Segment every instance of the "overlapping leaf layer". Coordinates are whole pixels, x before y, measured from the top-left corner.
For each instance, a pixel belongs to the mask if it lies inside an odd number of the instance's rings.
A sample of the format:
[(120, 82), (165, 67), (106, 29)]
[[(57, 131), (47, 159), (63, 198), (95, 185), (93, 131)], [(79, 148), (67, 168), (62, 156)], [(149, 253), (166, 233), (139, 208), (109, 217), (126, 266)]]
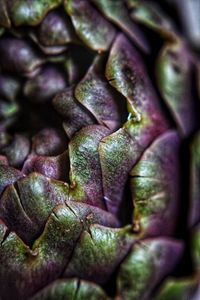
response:
[[(198, 97), (198, 60), (178, 33), (175, 27), (155, 4), (148, 1), (124, 0), (0, 0), (0, 299), (5, 300), (93, 299), (100, 300), (198, 299), (200, 268), (200, 162), (199, 106)], [(178, 271), (186, 265), (183, 272)]]

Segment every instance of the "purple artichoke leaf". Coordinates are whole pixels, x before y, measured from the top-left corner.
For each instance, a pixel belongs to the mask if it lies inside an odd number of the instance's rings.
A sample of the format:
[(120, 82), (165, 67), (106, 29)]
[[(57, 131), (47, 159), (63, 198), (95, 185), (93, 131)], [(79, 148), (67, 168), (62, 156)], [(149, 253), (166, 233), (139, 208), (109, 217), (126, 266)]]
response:
[(64, 152), (67, 148), (67, 139), (64, 132), (62, 130), (53, 128), (44, 128), (44, 129), (38, 132), (32, 139), (32, 154), (35, 154), (41, 156), (55, 156), (60, 154)]
[(23, 173), (16, 169), (12, 167), (8, 166), (5, 164), (0, 164), (0, 197), (5, 188), (19, 179), (24, 177), (25, 175)]
[(61, 91), (67, 86), (67, 82), (64, 75), (59, 69), (52, 65), (48, 65), (41, 69), (40, 73), (39, 73), (34, 77), (27, 80), (24, 86), (24, 95), (29, 99), (30, 99), (35, 102), (41, 102), (51, 100), (55, 95), (57, 93)]
[(0, 65), (3, 70), (6, 71), (12, 72), (13, 74), (17, 74), (21, 76), (26, 76), (30, 77), (35, 75), (35, 74), (39, 72), (40, 66), (45, 62), (44, 57), (41, 56), (31, 45), (31, 44), (24, 40), (12, 37), (3, 37), (0, 41), (0, 50), (1, 54), (0, 61)]
[(145, 236), (158, 235), (172, 235), (175, 231), (179, 208), (180, 206), (180, 195), (179, 191), (180, 181), (179, 175), (180, 165), (179, 157), (180, 145), (180, 140), (176, 131), (168, 131), (157, 138), (143, 154), (139, 161), (133, 168), (130, 173), (132, 177), (131, 180), (131, 188), (134, 207), (133, 218), (133, 227), (136, 231)]
[(70, 138), (77, 132), (84, 127), (90, 125), (97, 123), (97, 122), (90, 112), (83, 106), (77, 100), (74, 95), (74, 89), (72, 88), (68, 88), (63, 91), (57, 94), (53, 100), (53, 105), (56, 111), (59, 113), (63, 120), (63, 126), (66, 133), (69, 138)]
[(169, 125), (158, 101), (156, 94), (150, 81), (149, 81), (145, 67), (141, 57), (137, 51), (123, 34), (119, 34), (112, 46), (106, 67), (106, 76), (110, 84), (120, 93), (127, 98), (127, 105), (129, 113), (129, 119), (133, 121), (133, 126), (130, 126), (130, 130), (129, 134), (133, 135), (133, 139), (137, 139), (137, 135), (135, 132), (131, 133), (131, 129), (142, 127), (137, 131), (144, 131), (144, 137), (139, 133), (138, 133), (141, 144), (145, 140), (145, 147), (158, 135), (166, 130)]
[(91, 300), (186, 300), (200, 300), (200, 136), (199, 132), (200, 68), (198, 50), (183, 30), (189, 24), (182, 24), (179, 19), (181, 15), (173, 1), (105, 0), (0, 0), (0, 300), (52, 300), (56, 299)]
[[(32, 40), (40, 49), (43, 53), (50, 56), (51, 55), (56, 55), (60, 54), (60, 55), (67, 50), (67, 45), (59, 45), (45, 46), (39, 41), (37, 36), (35, 32), (36, 31), (30, 31), (29, 34), (29, 36)], [(50, 57), (46, 59), (50, 59)]]
[(37, 172), (45, 176), (53, 179), (60, 180), (65, 182), (69, 180), (69, 158), (68, 151), (66, 151), (56, 156), (44, 156), (32, 155), (32, 154), (28, 156), (23, 166), (22, 171), (23, 173), (27, 175), (33, 172)]
[(105, 61), (105, 57), (101, 55), (95, 56), (95, 58), (91, 66), (85, 76), (76, 87), (75, 92), (76, 99), (91, 112), (97, 120), (99, 124), (108, 127), (112, 131), (118, 129), (121, 124), (121, 119), (123, 115), (123, 101), (121, 104), (119, 100), (123, 100), (120, 94), (117, 93), (108, 83), (106, 79), (103, 75), (104, 70), (102, 67)]
[(38, 39), (40, 43), (44, 46), (64, 46), (70, 43), (78, 43), (78, 41), (73, 27), (69, 18), (65, 14), (58, 11), (50, 11), (46, 16), (40, 24), (37, 33)]
[(178, 299), (182, 300), (187, 299), (195, 300), (199, 299), (199, 294), (200, 288), (199, 284), (200, 266), (200, 227), (198, 223), (196, 226), (191, 229), (190, 234), (190, 253), (192, 260), (193, 265), (192, 274), (190, 273), (188, 277), (184, 277), (176, 278), (170, 277), (166, 278), (157, 291), (155, 292), (154, 299), (158, 300), (173, 299)]
[(0, 149), (0, 153), (6, 156), (9, 162), (10, 166), (15, 167), (20, 167), (24, 164), (23, 163), (28, 155), (30, 150), (30, 143), (29, 139), (25, 136), (21, 134), (15, 134), (9, 143)]
[(8, 166), (9, 164), (7, 157), (3, 155), (0, 155), (0, 165), (3, 165)]

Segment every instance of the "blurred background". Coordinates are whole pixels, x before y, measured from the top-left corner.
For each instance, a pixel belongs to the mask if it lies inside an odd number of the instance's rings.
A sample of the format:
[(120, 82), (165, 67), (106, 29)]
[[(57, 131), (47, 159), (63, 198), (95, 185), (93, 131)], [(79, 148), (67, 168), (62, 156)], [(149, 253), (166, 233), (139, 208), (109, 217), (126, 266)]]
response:
[(163, 1), (154, 1), (156, 2), (162, 6), (166, 6), (164, 7), (177, 23), (179, 30), (181, 30), (187, 38), (191, 46), (198, 52), (200, 52), (200, 0), (167, 0)]

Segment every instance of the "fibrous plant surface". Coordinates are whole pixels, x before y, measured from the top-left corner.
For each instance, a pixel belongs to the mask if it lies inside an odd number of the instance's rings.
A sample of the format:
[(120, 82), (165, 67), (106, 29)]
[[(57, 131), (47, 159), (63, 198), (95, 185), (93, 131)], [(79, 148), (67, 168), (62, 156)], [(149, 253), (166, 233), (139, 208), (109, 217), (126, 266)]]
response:
[(199, 128), (200, 68), (198, 54), (188, 44), (173, 15), (169, 16), (169, 9), (155, 2), (130, 0), (0, 0), (0, 7), (0, 300), (38, 300), (42, 299), (93, 300), (169, 300), (198, 299), (200, 268), (200, 134)]

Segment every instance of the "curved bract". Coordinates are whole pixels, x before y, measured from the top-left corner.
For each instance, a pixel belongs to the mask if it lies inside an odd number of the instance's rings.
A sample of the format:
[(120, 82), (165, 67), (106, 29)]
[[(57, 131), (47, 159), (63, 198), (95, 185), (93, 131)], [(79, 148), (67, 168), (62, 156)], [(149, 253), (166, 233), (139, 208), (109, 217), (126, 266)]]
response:
[[(200, 214), (200, 190), (199, 94), (199, 59), (188, 46), (166, 13), (155, 1), (117, 0), (0, 0), (0, 300), (7, 300), (139, 300), (189, 299), (197, 300), (200, 274), (200, 236), (199, 232)], [(182, 267), (184, 278), (179, 274)]]

